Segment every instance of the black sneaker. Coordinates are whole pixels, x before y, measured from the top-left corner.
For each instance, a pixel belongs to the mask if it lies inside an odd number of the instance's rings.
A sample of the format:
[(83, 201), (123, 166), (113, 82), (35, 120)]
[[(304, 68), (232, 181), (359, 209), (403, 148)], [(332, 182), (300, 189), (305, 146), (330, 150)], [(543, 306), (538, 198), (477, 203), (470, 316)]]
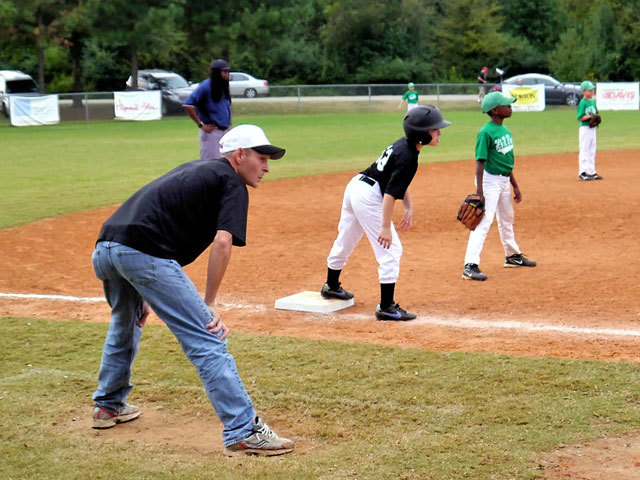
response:
[(344, 289), (339, 285), (337, 289), (331, 289), (329, 285), (326, 282), (322, 287), (321, 292), (321, 296), (326, 299), (333, 299), (348, 300), (354, 298), (354, 294)]
[(603, 177), (596, 173), (589, 175), (591, 178), (591, 180), (601, 180)]
[(504, 267), (535, 267), (537, 263), (535, 260), (531, 260), (526, 258), (521, 254), (515, 254), (504, 258), (505, 260)]
[(584, 172), (583, 172), (579, 174), (578, 178), (582, 181), (589, 181), (593, 180), (593, 177), (590, 175)]
[(484, 281), (487, 279), (487, 275), (481, 272), (477, 264), (469, 263), (464, 266), (462, 277), (464, 279), (480, 281)]
[(408, 312), (397, 305), (399, 304), (394, 304), (384, 309), (384, 310), (380, 308), (380, 305), (377, 305), (376, 312), (375, 314), (378, 321), (406, 321), (416, 319), (417, 315), (413, 313)]

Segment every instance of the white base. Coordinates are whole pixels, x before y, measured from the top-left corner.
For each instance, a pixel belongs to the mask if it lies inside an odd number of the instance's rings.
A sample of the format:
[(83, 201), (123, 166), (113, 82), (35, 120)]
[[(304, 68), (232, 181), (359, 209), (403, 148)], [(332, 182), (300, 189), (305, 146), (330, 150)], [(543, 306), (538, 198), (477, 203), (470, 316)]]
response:
[(304, 312), (321, 313), (323, 314), (330, 313), (344, 309), (354, 305), (354, 299), (345, 300), (333, 299), (324, 299), (319, 292), (305, 291), (293, 295), (277, 299), (275, 303), (275, 309), (300, 311)]

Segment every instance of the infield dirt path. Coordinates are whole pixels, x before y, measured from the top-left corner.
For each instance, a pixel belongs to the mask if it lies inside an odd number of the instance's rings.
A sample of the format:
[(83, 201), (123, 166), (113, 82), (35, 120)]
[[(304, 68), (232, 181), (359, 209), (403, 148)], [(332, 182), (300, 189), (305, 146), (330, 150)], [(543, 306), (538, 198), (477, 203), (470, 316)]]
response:
[[(357, 248), (340, 278), (344, 286), (356, 293), (356, 306), (330, 316), (273, 310), (275, 299), (305, 290), (319, 290), (326, 274), (326, 258), (335, 236), (343, 190), (353, 172), (267, 182), (251, 192), (247, 247), (235, 249), (219, 296), (225, 321), (232, 331), (322, 339), (368, 342), (405, 347), (640, 362), (640, 215), (640, 151), (598, 152), (597, 165), (603, 181), (581, 182), (577, 179), (577, 154), (518, 157), (515, 172), (525, 200), (516, 207), (516, 238), (525, 255), (538, 261), (538, 268), (503, 269), (504, 254), (494, 222), (483, 251), (481, 269), (490, 276), (487, 282), (464, 281), (460, 278), (468, 233), (455, 219), (458, 203), (473, 190), (474, 165), (471, 161), (422, 165), (411, 187), (414, 209), (414, 228), (401, 234), (404, 250), (395, 298), (402, 306), (419, 314), (419, 320), (403, 324), (377, 322), (372, 314), (378, 301), (377, 263), (365, 238)], [(90, 257), (100, 225), (116, 207), (110, 207), (41, 221), (0, 231), (0, 293), (53, 294), (81, 297), (101, 297), (101, 285), (92, 273)], [(109, 311), (105, 303), (85, 303), (0, 297), (0, 315), (108, 322)], [(204, 288), (207, 254), (185, 269), (200, 290)], [(396, 205), (396, 221), (401, 217), (401, 205)]]

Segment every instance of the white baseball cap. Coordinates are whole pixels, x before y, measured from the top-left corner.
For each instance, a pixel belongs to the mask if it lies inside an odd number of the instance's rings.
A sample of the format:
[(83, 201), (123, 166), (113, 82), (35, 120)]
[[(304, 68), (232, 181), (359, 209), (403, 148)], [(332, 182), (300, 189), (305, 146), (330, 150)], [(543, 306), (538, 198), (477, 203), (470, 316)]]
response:
[(225, 134), (220, 140), (220, 152), (225, 153), (232, 152), (239, 148), (250, 148), (264, 155), (269, 155), (271, 159), (279, 159), (283, 157), (286, 151), (282, 148), (271, 145), (264, 132), (259, 126), (244, 124), (235, 127)]

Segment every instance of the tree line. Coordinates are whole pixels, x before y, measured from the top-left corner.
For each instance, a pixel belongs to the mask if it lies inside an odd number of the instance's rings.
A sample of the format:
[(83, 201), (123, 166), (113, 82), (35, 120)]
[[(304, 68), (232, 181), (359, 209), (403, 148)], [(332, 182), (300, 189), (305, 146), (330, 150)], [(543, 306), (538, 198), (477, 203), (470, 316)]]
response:
[(139, 68), (171, 69), (196, 82), (206, 78), (211, 59), (226, 58), (234, 71), (244, 71), (277, 84), (380, 83), (443, 83), (474, 82), (481, 67), (502, 68), (507, 76), (528, 72), (549, 73), (563, 81), (597, 80), (636, 81), (640, 78), (640, 9), (639, 0), (459, 0), (281, 0), (239, 0), (229, 1), (189, 0), (0, 0), (0, 69), (19, 69), (34, 75), (44, 92), (112, 91), (124, 89), (124, 81)]

